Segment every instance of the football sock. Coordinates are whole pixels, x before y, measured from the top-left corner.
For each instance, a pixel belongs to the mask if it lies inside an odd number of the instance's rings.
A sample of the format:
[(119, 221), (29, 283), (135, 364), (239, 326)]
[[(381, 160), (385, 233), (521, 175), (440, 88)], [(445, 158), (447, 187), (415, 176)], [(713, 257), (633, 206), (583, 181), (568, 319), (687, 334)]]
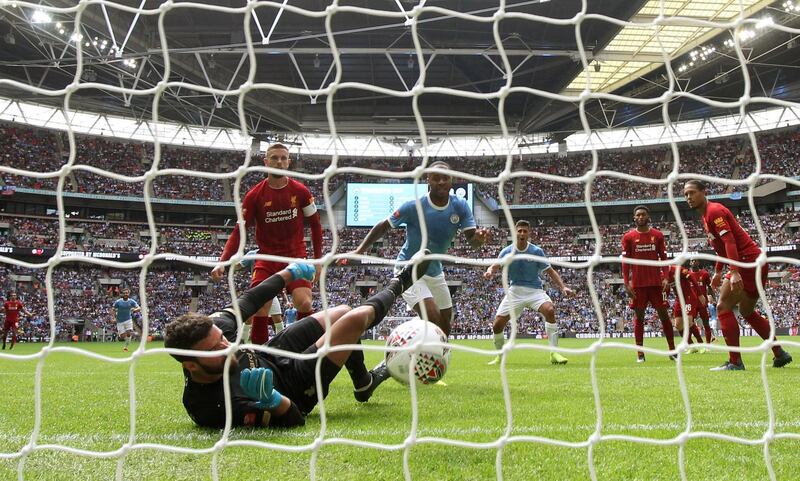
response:
[[(758, 311), (755, 311), (748, 316), (744, 318), (759, 335), (763, 339), (769, 339), (770, 327), (768, 320), (763, 317)], [(776, 357), (781, 353), (782, 349), (779, 345), (775, 345), (771, 348)], [(777, 339), (775, 336), (773, 340)]]
[[(726, 345), (733, 347), (738, 347), (740, 334), (739, 329), (739, 325), (733, 312), (730, 311), (726, 312), (719, 312), (718, 317)], [(729, 359), (731, 363), (737, 364), (741, 364), (741, 356), (739, 352), (731, 351), (729, 354)]]
[(248, 324), (243, 324), (242, 327), (242, 342), (245, 343), (249, 343), (250, 341), (251, 326)]
[(504, 336), (503, 332), (499, 332), (501, 333), (495, 333), (494, 336), (493, 341), (494, 339), (494, 345), (495, 349), (500, 350), (502, 349), (504, 342)]
[(251, 341), (254, 344), (263, 344), (267, 342), (269, 337), (268, 326), (269, 316), (253, 316), (251, 323), (251, 333), (250, 331)]
[(707, 309), (702, 309), (699, 314), (703, 324), (705, 338), (705, 342), (710, 344), (711, 342), (712, 332), (711, 332), (709, 316)]
[(131, 336), (129, 333), (125, 338), (125, 345), (126, 349), (128, 347), (130, 343)]
[(279, 332), (284, 329), (284, 323), (282, 322), (274, 322), (273, 324), (275, 333), (277, 334)]
[[(667, 318), (667, 319), (662, 321), (662, 327), (663, 333), (667, 341), (669, 349), (671, 350), (675, 348), (674, 341), (674, 329), (671, 320)], [(643, 325), (641, 330), (643, 331)], [(643, 332), (641, 334), (643, 337)]]
[[(638, 316), (633, 316), (633, 337), (636, 342), (636, 346), (640, 346), (644, 345), (644, 324)], [(639, 354), (640, 356), (645, 355), (640, 352)]]
[(642, 346), (643, 344), (644, 330), (643, 321), (638, 318), (638, 316), (634, 316), (634, 332), (635, 342), (637, 346)]
[(366, 301), (365, 300), (364, 305), (371, 306), (375, 311), (375, 315), (374, 319), (367, 327), (367, 329), (371, 328), (380, 323), (389, 311), (396, 299), (395, 293), (389, 288), (385, 288), (371, 297)]
[[(350, 376), (355, 389), (359, 389), (365, 387), (371, 383), (371, 377), (364, 362), (364, 354), (362, 350), (354, 349), (346, 361), (345, 366)], [(357, 344), (361, 344), (360, 339)]]
[(696, 324), (692, 324), (690, 328), (690, 339), (693, 337), (698, 343), (702, 343), (703, 341), (702, 337), (700, 333), (699, 328)]
[(556, 347), (558, 344), (558, 328), (557, 323), (552, 323), (544, 322), (546, 334), (547, 333), (549, 345), (552, 347)]

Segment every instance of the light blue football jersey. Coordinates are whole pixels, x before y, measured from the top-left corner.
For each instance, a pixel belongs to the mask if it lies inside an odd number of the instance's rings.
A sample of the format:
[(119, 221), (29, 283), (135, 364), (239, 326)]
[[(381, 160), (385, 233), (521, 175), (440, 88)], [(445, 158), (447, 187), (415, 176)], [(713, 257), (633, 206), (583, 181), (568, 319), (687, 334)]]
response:
[[(522, 286), (539, 289), (542, 289), (541, 273), (551, 266), (548, 262), (540, 262), (532, 260), (527, 260), (519, 259), (511, 262), (508, 269), (508, 275), (509, 285), (514, 286)], [(501, 259), (509, 255), (526, 254), (546, 257), (544, 252), (539, 246), (529, 243), (527, 247), (523, 252), (516, 249), (514, 244), (509, 245), (501, 251), (498, 257)]]
[(126, 300), (119, 298), (114, 302), (113, 307), (116, 308), (116, 319), (117, 323), (125, 322), (132, 319), (131, 310), (134, 308), (139, 307), (137, 302), (133, 298), (129, 298)]
[[(424, 219), (428, 234), (428, 242), (426, 247), (433, 253), (445, 254), (449, 248), (454, 238), (459, 229), (464, 230), (476, 228), (476, 224), (471, 210), (464, 199), (451, 194), (447, 205), (443, 207), (434, 206), (427, 195), (420, 198)], [(421, 223), (417, 213), (415, 201), (407, 201), (387, 219), (394, 229), (406, 223), (406, 240), (398, 255), (396, 260), (409, 260), (421, 247)], [(436, 276), (442, 273), (442, 266), (440, 261), (432, 261), (425, 275)]]

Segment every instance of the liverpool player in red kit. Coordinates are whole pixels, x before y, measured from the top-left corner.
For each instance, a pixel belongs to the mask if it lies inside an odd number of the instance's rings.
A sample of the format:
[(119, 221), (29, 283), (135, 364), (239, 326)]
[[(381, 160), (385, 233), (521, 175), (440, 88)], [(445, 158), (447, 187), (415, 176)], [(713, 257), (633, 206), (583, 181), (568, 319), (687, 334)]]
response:
[[(702, 343), (699, 329), (695, 322), (699, 314), (700, 302), (697, 295), (700, 289), (692, 272), (687, 268), (674, 265), (670, 265), (667, 278), (672, 289), (673, 288), (676, 296), (673, 306), (673, 320), (675, 328), (680, 332), (683, 332), (683, 307), (685, 304), (685, 311), (688, 324), (688, 333), (687, 340), (689, 344), (693, 343), (693, 335), (698, 343)], [(675, 282), (676, 272), (680, 280), (680, 288), (684, 297), (684, 305), (682, 305), (678, 296), (678, 288)], [(688, 352), (705, 352), (694, 349)]]
[(11, 331), (12, 335), (11, 345), (9, 349), (13, 349), (13, 348), (17, 341), (17, 333), (19, 318), (19, 313), (22, 312), (27, 316), (31, 317), (31, 313), (24, 308), (24, 304), (20, 301), (19, 301), (15, 292), (9, 292), (9, 298), (3, 305), (5, 314), (5, 318), (2, 335), (3, 339), (2, 346), (3, 351), (6, 347), (6, 343), (8, 332)]
[[(645, 311), (649, 303), (655, 309), (662, 323), (664, 333), (670, 350), (674, 350), (674, 333), (667, 309), (668, 280), (666, 278), (667, 267), (625, 264), (624, 258), (647, 260), (667, 260), (664, 235), (658, 230), (650, 226), (649, 208), (641, 205), (634, 208), (634, 220), (636, 228), (630, 230), (622, 237), (622, 269), (624, 286), (631, 299), (631, 308), (635, 311), (634, 326), (635, 341), (637, 346), (643, 346)], [(645, 357), (643, 352), (638, 352), (637, 362), (644, 362)], [(671, 360), (676, 355), (670, 355)]]
[(714, 341), (710, 324), (710, 318), (708, 310), (708, 303), (712, 301), (713, 291), (711, 287), (711, 277), (708, 271), (701, 266), (699, 259), (691, 259), (690, 264), (691, 270), (698, 287), (697, 296), (699, 301), (698, 314), (703, 323), (705, 335), (705, 342), (709, 344)]
[[(757, 283), (766, 284), (768, 269), (765, 263), (760, 269), (760, 280), (756, 268), (744, 268), (729, 264), (728, 273), (723, 280), (722, 271), (724, 264), (717, 261), (711, 283), (712, 287), (720, 289), (717, 307), (718, 317), (726, 344), (733, 347), (739, 347), (739, 327), (733, 309), (738, 306), (740, 314), (763, 339), (768, 339), (770, 332), (770, 323), (754, 308), (759, 298)], [(689, 180), (684, 186), (684, 193), (688, 206), (700, 214), (711, 245), (718, 256), (736, 261), (750, 263), (755, 262), (762, 251), (733, 216), (729, 209), (721, 204), (707, 200), (705, 183), (698, 180)], [(740, 352), (730, 351), (728, 362), (711, 370), (744, 370)], [(774, 345), (772, 349), (774, 354), (773, 367), (783, 367), (792, 361), (792, 356), (778, 345)]]
[[(242, 210), (246, 228), (255, 226), (255, 235), (260, 254), (266, 254), (297, 258), (306, 258), (305, 223), (310, 224), (314, 258), (320, 258), (322, 254), (322, 228), (313, 196), (305, 185), (283, 175), (270, 172), (267, 178), (249, 190), (242, 201)], [(289, 283), (285, 288), (293, 296), (293, 302), (298, 311), (298, 320), (312, 315), (312, 284), (308, 280), (300, 279)], [(264, 344), (268, 339), (268, 329), (270, 301), (252, 317), (251, 337), (253, 344)], [(267, 150), (264, 160), (266, 167), (288, 170), (291, 160), (287, 147), (281, 144), (273, 144)], [(257, 260), (253, 269), (251, 288), (286, 267), (286, 263)], [(238, 228), (234, 228), (220, 257), (220, 263), (227, 260), (238, 250), (240, 237)], [(219, 264), (211, 272), (212, 279), (219, 280), (224, 275), (225, 267)]]

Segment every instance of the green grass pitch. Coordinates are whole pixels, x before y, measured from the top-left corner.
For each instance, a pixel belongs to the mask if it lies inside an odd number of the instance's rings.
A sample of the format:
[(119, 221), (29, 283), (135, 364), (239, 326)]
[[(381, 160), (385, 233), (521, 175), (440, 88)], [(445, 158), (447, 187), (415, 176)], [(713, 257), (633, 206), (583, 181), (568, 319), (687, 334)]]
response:
[[(549, 365), (547, 352), (525, 349), (510, 353), (506, 365), (512, 406), (511, 439), (501, 450), (497, 446), (506, 431), (507, 421), (499, 366), (487, 366), (490, 356), (454, 350), (446, 379), (447, 386), (423, 386), (418, 389), (419, 415), (417, 436), (425, 439), (406, 452), (412, 480), (479, 480), (496, 478), (496, 459), (501, 458), (503, 480), (589, 480), (588, 447), (562, 447), (540, 442), (540, 438), (571, 443), (586, 442), (595, 431), (597, 421), (588, 354), (567, 354), (571, 362), (564, 366)], [(348, 375), (342, 372), (326, 400), (325, 441), (315, 456), (309, 448), (319, 438), (323, 423), (318, 408), (308, 418), (305, 428), (283, 431), (236, 429), (229, 439), (274, 443), (292, 450), (281, 451), (245, 446), (230, 446), (218, 452), (218, 475), (221, 480), (259, 479), (286, 480), (309, 479), (314, 458), (316, 480), (368, 479), (372, 481), (403, 479), (404, 449), (387, 450), (335, 442), (345, 439), (400, 446), (412, 432), (411, 400), (408, 388), (390, 380), (383, 385), (368, 404), (355, 403)], [(136, 443), (146, 445), (129, 450), (125, 457), (92, 457), (51, 448), (29, 452), (21, 468), (25, 480), (113, 480), (118, 468), (128, 481), (211, 479), (213, 455), (158, 451), (147, 444), (166, 444), (182, 448), (210, 449), (220, 440), (220, 432), (194, 427), (181, 405), (182, 377), (178, 364), (164, 353), (141, 356), (132, 371), (136, 382)], [(49, 353), (42, 367), (42, 422), (37, 444), (106, 452), (117, 450), (130, 441), (129, 363), (110, 363), (71, 353)], [(605, 347), (596, 358), (597, 381), (602, 409), (602, 434), (669, 440), (687, 429), (687, 421), (675, 364), (663, 356), (649, 355), (646, 364), (635, 364), (633, 350)], [(684, 355), (683, 371), (691, 404), (692, 430), (761, 439), (767, 430), (769, 418), (759, 365), (761, 354), (745, 354), (746, 372), (712, 373), (708, 369), (725, 361), (725, 353)], [(34, 381), (37, 362), (1, 358), (0, 363), (0, 480), (17, 479), (20, 462), (12, 456), (29, 443), (34, 424)], [(611, 439), (599, 442), (591, 454), (599, 480), (680, 480), (678, 447)], [(763, 444), (747, 445), (708, 437), (688, 440), (685, 445), (686, 475), (689, 480), (768, 480)], [(769, 444), (768, 452), (778, 480), (800, 479), (798, 468), (800, 441), (800, 368), (793, 364), (783, 369), (766, 369), (775, 415), (775, 434), (783, 434)], [(122, 359), (121, 344), (83, 344), (73, 346)], [(591, 340), (561, 340), (562, 348), (589, 347)], [(37, 352), (43, 345), (20, 345), (12, 353), (21, 355)], [(458, 341), (465, 346), (490, 349), (491, 341)], [(368, 350), (367, 363), (372, 366), (382, 354)], [(663, 348), (663, 339), (646, 340), (648, 347)], [(432, 441), (433, 437), (455, 441), (459, 446)]]

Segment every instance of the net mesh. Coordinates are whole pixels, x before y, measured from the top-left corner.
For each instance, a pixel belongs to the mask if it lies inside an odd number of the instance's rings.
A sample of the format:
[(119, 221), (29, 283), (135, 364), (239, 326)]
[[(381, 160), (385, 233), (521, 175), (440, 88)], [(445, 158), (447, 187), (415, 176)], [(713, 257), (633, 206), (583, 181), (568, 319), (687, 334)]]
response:
[[(50, 90), (2, 78), (0, 84), (43, 96), (63, 96), (65, 113), (73, 110), (72, 96), (80, 90), (98, 88), (120, 95), (152, 95), (152, 128), (159, 128), (159, 100), (167, 89), (185, 89), (220, 96), (237, 96), (242, 135), (247, 135), (244, 100), (248, 92), (260, 89), (325, 98), (329, 130), (334, 138), (338, 132), (333, 110), (337, 92), (348, 87), (410, 100), (422, 145), (427, 147), (429, 141), (418, 101), (423, 94), (443, 94), (451, 97), (498, 101), (498, 119), (504, 135), (511, 138), (504, 116), (504, 105), (510, 94), (521, 93), (564, 102), (577, 102), (584, 133), (592, 134), (586, 111), (587, 102), (597, 99), (662, 108), (664, 125), (671, 126), (668, 104), (679, 97), (690, 98), (712, 107), (737, 109), (744, 120), (749, 106), (758, 103), (792, 107), (791, 102), (754, 95), (746, 56), (736, 34), (734, 51), (744, 76), (744, 94), (735, 102), (716, 101), (681, 90), (666, 49), (661, 49), (669, 84), (664, 94), (653, 98), (633, 98), (590, 90), (591, 69), (580, 28), (590, 20), (651, 31), (658, 41), (662, 26), (687, 25), (731, 29), (737, 32), (757, 21), (739, 16), (728, 22), (665, 16), (664, 8), (648, 22), (635, 23), (589, 13), (585, 0), (580, 12), (570, 18), (559, 19), (507, 11), (505, 1), (483, 15), (473, 15), (421, 3), (408, 11), (375, 10), (332, 3), (322, 10), (305, 10), (284, 2), (250, 2), (236, 9), (207, 4), (164, 2), (154, 8), (136, 8), (108, 1), (82, 2), (67, 9), (16, 1), (15, 6), (74, 16), (76, 35), (80, 32), (82, 14), (90, 5), (99, 4), (107, 11), (158, 17), (158, 36), (164, 61), (163, 78), (153, 89), (140, 90), (80, 80), (85, 69), (83, 49), (77, 48), (77, 67), (73, 81), (61, 90)], [(242, 219), (242, 181), (247, 173), (271, 171), (251, 164), (254, 151), (248, 150), (244, 164), (232, 172), (216, 173), (161, 167), (162, 145), (155, 135), (153, 164), (143, 175), (131, 176), (76, 163), (76, 135), (68, 128), (69, 160), (58, 172), (39, 172), (2, 166), (1, 171), (16, 175), (57, 179), (58, 246), (55, 254), (44, 263), (28, 263), (3, 256), (2, 262), (26, 268), (46, 268), (47, 300), (51, 342), (36, 354), (21, 356), (2, 353), (4, 360), (35, 361), (35, 422), (28, 443), (17, 452), (0, 453), (0, 458), (17, 460), (19, 478), (24, 479), (26, 458), (39, 450), (54, 450), (82, 456), (116, 459), (116, 479), (122, 479), (125, 457), (133, 451), (154, 449), (177, 454), (212, 454), (211, 478), (220, 479), (219, 456), (226, 447), (244, 446), (274, 450), (312, 452), (308, 475), (315, 479), (322, 447), (336, 444), (403, 451), (403, 477), (412, 479), (409, 458), (412, 447), (425, 443), (496, 450), (496, 477), (503, 479), (503, 449), (512, 443), (537, 443), (567, 448), (587, 448), (590, 478), (597, 479), (594, 450), (603, 441), (622, 441), (679, 447), (681, 479), (687, 479), (684, 450), (687, 442), (701, 437), (763, 447), (763, 459), (771, 480), (777, 479), (770, 457), (770, 444), (780, 439), (800, 440), (800, 435), (776, 432), (776, 418), (767, 378), (768, 356), (772, 341), (740, 351), (762, 353), (760, 368), (768, 414), (768, 427), (758, 439), (695, 430), (681, 355), (677, 361), (677, 376), (687, 419), (682, 433), (666, 439), (604, 433), (603, 413), (598, 382), (597, 356), (605, 349), (633, 349), (632, 345), (605, 340), (606, 324), (593, 277), (596, 266), (620, 261), (602, 254), (603, 243), (592, 202), (593, 187), (599, 179), (617, 179), (667, 187), (670, 206), (682, 238), (682, 251), (669, 262), (682, 264), (689, 259), (689, 243), (676, 201), (675, 187), (682, 180), (693, 179), (746, 188), (762, 251), (768, 243), (754, 204), (753, 190), (764, 180), (779, 180), (798, 186), (798, 180), (762, 172), (762, 163), (754, 133), (747, 134), (756, 161), (752, 175), (738, 180), (679, 171), (680, 155), (676, 142), (671, 142), (672, 168), (667, 177), (655, 179), (612, 170), (601, 170), (597, 152), (592, 150), (590, 167), (582, 176), (568, 177), (527, 170), (512, 172), (512, 157), (508, 155), (504, 169), (495, 177), (483, 177), (456, 171), (453, 175), (471, 182), (495, 184), (506, 224), (515, 225), (504, 191), (508, 183), (519, 177), (584, 186), (584, 198), (595, 239), (593, 253), (583, 262), (551, 261), (554, 265), (572, 269), (587, 269), (587, 283), (599, 322), (600, 338), (586, 349), (557, 349), (561, 352), (591, 354), (590, 370), (596, 417), (594, 432), (584, 441), (572, 442), (543, 437), (513, 434), (512, 402), (504, 358), (501, 370), (507, 424), (503, 434), (490, 443), (474, 443), (443, 437), (419, 436), (417, 386), (411, 385), (412, 418), (408, 437), (400, 444), (383, 444), (328, 436), (326, 402), (321, 398), (318, 406), (321, 423), (318, 437), (308, 445), (292, 446), (230, 438), (230, 404), (226, 404), (227, 423), (217, 443), (205, 450), (142, 442), (137, 438), (137, 387), (135, 369), (145, 356), (164, 354), (164, 349), (145, 349), (144, 339), (129, 358), (112, 358), (77, 348), (56, 345), (55, 306), (53, 283), (54, 270), (63, 263), (77, 262), (115, 269), (138, 270), (144, 338), (149, 330), (148, 296), (145, 288), (148, 271), (156, 260), (168, 258), (210, 269), (214, 264), (178, 255), (156, 252), (159, 244), (151, 196), (153, 183), (162, 176), (183, 176), (233, 180), (237, 219)], [(343, 12), (405, 20), (410, 27), (419, 66), (426, 66), (417, 29), (420, 14), (437, 14), (491, 25), (500, 59), (498, 68), (505, 72), (505, 84), (487, 94), (426, 85), (426, 68), (421, 68), (415, 82), (402, 91), (342, 80), (342, 64), (331, 19)], [(112, 451), (96, 451), (40, 442), (42, 427), (42, 378), (47, 358), (60, 351), (107, 362), (129, 365), (128, 385), (130, 430), (125, 443)], [(125, 183), (143, 183), (147, 222), (151, 235), (149, 252), (138, 262), (126, 263), (94, 258), (73, 259), (64, 256), (66, 219), (63, 195), (68, 175), (81, 171)], [(166, 13), (188, 9), (243, 15), (243, 29), (249, 63), (247, 79), (237, 88), (222, 89), (173, 80), (168, 33), (164, 20)], [(323, 19), (336, 70), (324, 89), (298, 89), (257, 82), (253, 25), (266, 38), (260, 22), (254, 21), (257, 8)], [(585, 77), (585, 88), (574, 96), (512, 85), (513, 69), (505, 52), (498, 25), (510, 18), (540, 24), (573, 26)], [(381, 170), (339, 166), (339, 156), (334, 152), (330, 166), (321, 174), (290, 174), (300, 179), (324, 181), (324, 201), (333, 234), (333, 253), (339, 244), (328, 184), (333, 176), (346, 173), (421, 181), (431, 160), (425, 155), (414, 170), (392, 173)], [(327, 306), (326, 271), (341, 255), (328, 254), (318, 261), (324, 268), (320, 286), (323, 303)], [(516, 326), (502, 352), (523, 349), (553, 349), (545, 346), (518, 343)], [(494, 259), (466, 259), (441, 254), (437, 258), (487, 267)], [(487, 355), (495, 352), (453, 344), (452, 349)], [(227, 280), (232, 300), (236, 294), (236, 283), (232, 271)], [(227, 266), (239, 261), (244, 252), (244, 240)], [(735, 264), (746, 267), (763, 266), (767, 259), (764, 253), (753, 264)], [(797, 264), (795, 258), (771, 257), (770, 261)], [(800, 31), (775, 24), (774, 28), (797, 36)], [(331, 348), (328, 339), (316, 356), (324, 356)], [(768, 302), (764, 304), (774, 333), (774, 321)], [(644, 347), (643, 352), (665, 355), (666, 351)], [(227, 351), (233, 354), (242, 342), (239, 338)], [(711, 350), (728, 351), (727, 346), (713, 345)], [(684, 352), (686, 335), (675, 351)], [(237, 224), (243, 239), (246, 235), (242, 221)], [(716, 256), (700, 255), (702, 259), (718, 261)], [(800, 346), (797, 342), (782, 341), (782, 345)], [(503, 285), (508, 286), (507, 272), (504, 268)], [(0, 6), (10, 8), (10, 1), (1, 1)], [(423, 222), (423, 245), (428, 240)], [(632, 259), (631, 264), (654, 264)], [(375, 263), (387, 261), (364, 256)], [(269, 260), (288, 260), (266, 255)], [(230, 396), (226, 373), (226, 396)], [(211, 354), (190, 352), (200, 356)]]

